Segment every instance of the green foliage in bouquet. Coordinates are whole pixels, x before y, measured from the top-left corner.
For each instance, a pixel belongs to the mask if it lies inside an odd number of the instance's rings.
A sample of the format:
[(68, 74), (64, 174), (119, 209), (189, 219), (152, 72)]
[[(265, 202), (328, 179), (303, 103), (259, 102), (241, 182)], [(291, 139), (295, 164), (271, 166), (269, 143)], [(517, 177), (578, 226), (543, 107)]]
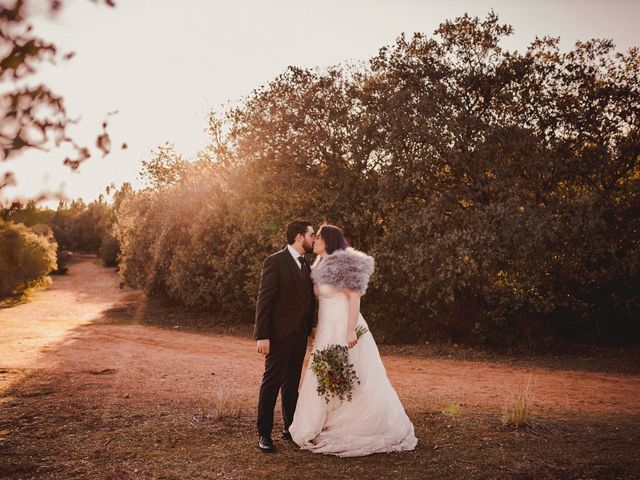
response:
[(343, 345), (331, 345), (324, 349), (313, 353), (312, 363), (311, 367), (318, 380), (317, 393), (324, 398), (327, 404), (334, 397), (344, 400), (351, 401), (353, 389), (355, 385), (360, 383), (352, 364), (349, 362), (348, 347)]
[(360, 325), (356, 327), (356, 336), (358, 340), (362, 335), (363, 335), (369, 331), (368, 328), (362, 325)]
[[(324, 398), (327, 404), (333, 396), (343, 400), (351, 401), (354, 386), (360, 382), (354, 369), (353, 364), (349, 363), (349, 347), (342, 345), (332, 345), (324, 349), (313, 353), (311, 368), (317, 378), (318, 382), (317, 393)], [(358, 339), (368, 331), (367, 327), (361, 326), (356, 327), (356, 335)]]

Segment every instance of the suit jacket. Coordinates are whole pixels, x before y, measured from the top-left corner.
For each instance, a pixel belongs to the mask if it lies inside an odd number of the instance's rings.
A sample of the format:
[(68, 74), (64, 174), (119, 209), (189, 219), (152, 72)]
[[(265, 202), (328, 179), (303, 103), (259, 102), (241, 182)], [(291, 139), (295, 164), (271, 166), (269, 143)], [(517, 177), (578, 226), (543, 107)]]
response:
[(254, 339), (269, 339), (276, 342), (284, 339), (295, 332), (303, 330), (308, 336), (316, 322), (316, 301), (310, 276), (305, 277), (286, 247), (284, 249), (268, 257), (264, 262), (257, 299), (255, 319)]

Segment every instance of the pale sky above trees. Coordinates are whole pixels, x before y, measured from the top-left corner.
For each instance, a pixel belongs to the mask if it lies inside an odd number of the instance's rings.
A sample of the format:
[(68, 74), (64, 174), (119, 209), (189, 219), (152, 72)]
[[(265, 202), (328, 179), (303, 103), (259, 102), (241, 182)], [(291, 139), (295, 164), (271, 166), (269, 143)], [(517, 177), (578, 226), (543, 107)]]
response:
[[(561, 49), (570, 49), (575, 41), (593, 38), (612, 38), (620, 52), (640, 44), (636, 22), (640, 15), (640, 3), (633, 0), (566, 0), (504, 1), (371, 0), (367, 1), (235, 0), (224, 1), (202, 0), (119, 0), (114, 10), (85, 0), (67, 0), (63, 12), (53, 19), (43, 13), (34, 15), (35, 32), (57, 44), (61, 53), (76, 51), (74, 59), (54, 65), (42, 64), (39, 75), (26, 79), (31, 84), (41, 80), (66, 99), (69, 116), (82, 118), (79, 124), (69, 130), (81, 142), (92, 145), (108, 112), (119, 111), (108, 118), (114, 149), (105, 159), (94, 156), (74, 172), (62, 165), (63, 151), (30, 151), (14, 160), (0, 164), (0, 177), (6, 169), (16, 173), (18, 186), (3, 189), (0, 200), (37, 195), (40, 191), (63, 191), (68, 197), (92, 200), (112, 181), (118, 186), (127, 180), (135, 184), (142, 159), (149, 158), (151, 150), (167, 141), (175, 142), (177, 151), (190, 158), (207, 143), (206, 129), (208, 113), (237, 101), (285, 70), (287, 66), (323, 67), (342, 62), (368, 61), (380, 47), (391, 44), (402, 31), (409, 35), (417, 31), (429, 34), (443, 21), (467, 13), (484, 17), (492, 7), (503, 22), (513, 25), (515, 32), (502, 46), (523, 51), (536, 35), (561, 36)], [(123, 141), (129, 146), (125, 151), (118, 148)]]

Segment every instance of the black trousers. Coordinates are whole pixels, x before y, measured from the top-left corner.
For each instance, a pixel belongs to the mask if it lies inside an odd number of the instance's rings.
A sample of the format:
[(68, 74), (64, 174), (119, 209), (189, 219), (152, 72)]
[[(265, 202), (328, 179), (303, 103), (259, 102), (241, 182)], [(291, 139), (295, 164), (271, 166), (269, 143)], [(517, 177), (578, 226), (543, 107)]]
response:
[(303, 363), (307, 347), (307, 334), (301, 328), (300, 331), (292, 334), (282, 341), (278, 342), (270, 342), (270, 350), (265, 359), (265, 369), (259, 393), (257, 426), (259, 435), (270, 436), (273, 426), (275, 406), (279, 390), (281, 394), (281, 398), (284, 427), (288, 429), (292, 422), (298, 397), (298, 391)]

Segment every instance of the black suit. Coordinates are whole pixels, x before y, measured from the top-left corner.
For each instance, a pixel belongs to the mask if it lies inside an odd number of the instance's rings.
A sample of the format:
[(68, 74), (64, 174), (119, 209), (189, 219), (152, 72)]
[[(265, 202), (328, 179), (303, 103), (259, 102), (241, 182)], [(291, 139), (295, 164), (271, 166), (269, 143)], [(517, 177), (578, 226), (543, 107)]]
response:
[(298, 396), (298, 389), (307, 343), (307, 339), (315, 322), (316, 302), (308, 265), (300, 268), (286, 247), (267, 258), (264, 263), (257, 300), (254, 339), (270, 339), (270, 350), (265, 359), (265, 369), (259, 395), (257, 427), (260, 435), (270, 436), (273, 425), (273, 413), (278, 393), (281, 392), (282, 407), (285, 429), (292, 423)]

